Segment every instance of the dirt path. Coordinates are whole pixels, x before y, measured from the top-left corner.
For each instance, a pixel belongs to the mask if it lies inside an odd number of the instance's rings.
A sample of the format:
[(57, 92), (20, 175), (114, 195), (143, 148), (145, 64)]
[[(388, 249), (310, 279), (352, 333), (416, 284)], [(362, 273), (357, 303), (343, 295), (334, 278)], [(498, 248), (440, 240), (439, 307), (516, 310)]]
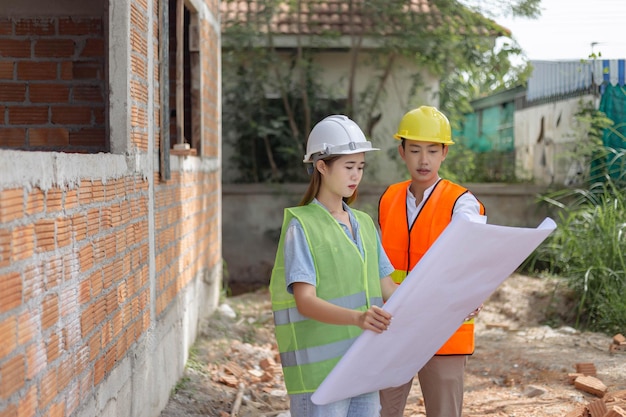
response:
[[(464, 417), (500, 416), (539, 417), (562, 417), (575, 408), (586, 405), (598, 397), (576, 389), (569, 381), (568, 374), (574, 372), (576, 363), (594, 363), (598, 377), (607, 387), (609, 393), (626, 389), (626, 354), (609, 354), (610, 336), (587, 332), (582, 333), (562, 324), (571, 320), (572, 303), (559, 281), (513, 275), (506, 280), (487, 302), (477, 321), (476, 353), (469, 358), (466, 375)], [(185, 372), (161, 417), (198, 416), (230, 417), (234, 407), (239, 417), (288, 416), (288, 399), (285, 392), (280, 367), (277, 363), (269, 296), (266, 290), (225, 299), (221, 309), (203, 327), (203, 332), (194, 346)], [(405, 412), (405, 417), (425, 417), (419, 384), (415, 380)], [(545, 322), (553, 323), (555, 327), (546, 326)]]

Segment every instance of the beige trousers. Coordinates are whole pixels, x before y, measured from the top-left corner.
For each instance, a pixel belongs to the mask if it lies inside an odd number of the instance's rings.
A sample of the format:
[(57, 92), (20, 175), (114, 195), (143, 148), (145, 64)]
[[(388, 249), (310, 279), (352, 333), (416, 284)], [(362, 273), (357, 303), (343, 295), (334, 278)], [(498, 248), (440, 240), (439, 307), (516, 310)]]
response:
[[(433, 356), (418, 373), (418, 377), (424, 400), (427, 417), (461, 417), (462, 413), (464, 372), (467, 359), (467, 355), (457, 355), (453, 356)], [(381, 407), (381, 417), (403, 417), (405, 405), (412, 386), (413, 378), (410, 381), (398, 387), (388, 388), (380, 391)]]

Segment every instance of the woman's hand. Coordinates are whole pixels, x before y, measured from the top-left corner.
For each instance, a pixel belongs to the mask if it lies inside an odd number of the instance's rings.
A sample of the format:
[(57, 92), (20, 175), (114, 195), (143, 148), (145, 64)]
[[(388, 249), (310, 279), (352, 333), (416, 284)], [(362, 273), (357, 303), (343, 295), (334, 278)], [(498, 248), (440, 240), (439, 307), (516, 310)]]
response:
[(373, 331), (377, 333), (381, 333), (389, 328), (391, 321), (391, 314), (388, 312), (377, 306), (372, 306), (366, 311), (362, 313), (359, 317), (359, 327), (365, 330), (369, 330)]

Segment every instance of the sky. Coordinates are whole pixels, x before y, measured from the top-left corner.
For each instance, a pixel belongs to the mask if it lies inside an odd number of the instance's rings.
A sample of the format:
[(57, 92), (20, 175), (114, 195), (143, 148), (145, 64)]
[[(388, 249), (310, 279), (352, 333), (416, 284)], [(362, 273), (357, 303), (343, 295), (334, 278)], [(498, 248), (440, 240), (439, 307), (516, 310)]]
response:
[(541, 0), (542, 16), (537, 20), (499, 17), (494, 18), (498, 24), (511, 30), (513, 36), (518, 42), (529, 60), (546, 60), (587, 59), (592, 52), (596, 54), (600, 53), (603, 59), (626, 59), (626, 0)]

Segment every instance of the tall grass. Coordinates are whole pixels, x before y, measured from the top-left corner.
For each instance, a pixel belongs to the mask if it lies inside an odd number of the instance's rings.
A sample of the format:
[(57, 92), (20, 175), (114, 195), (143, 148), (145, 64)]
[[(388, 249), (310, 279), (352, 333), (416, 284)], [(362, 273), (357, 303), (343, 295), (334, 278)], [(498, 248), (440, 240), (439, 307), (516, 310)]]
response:
[(524, 269), (537, 271), (541, 270), (564, 277), (577, 298), (576, 327), (609, 333), (624, 332), (626, 327), (626, 192), (620, 179), (615, 180), (606, 175), (604, 182), (596, 182), (586, 189), (564, 190), (543, 196), (542, 200), (558, 209), (557, 228), (549, 238), (531, 255)]

